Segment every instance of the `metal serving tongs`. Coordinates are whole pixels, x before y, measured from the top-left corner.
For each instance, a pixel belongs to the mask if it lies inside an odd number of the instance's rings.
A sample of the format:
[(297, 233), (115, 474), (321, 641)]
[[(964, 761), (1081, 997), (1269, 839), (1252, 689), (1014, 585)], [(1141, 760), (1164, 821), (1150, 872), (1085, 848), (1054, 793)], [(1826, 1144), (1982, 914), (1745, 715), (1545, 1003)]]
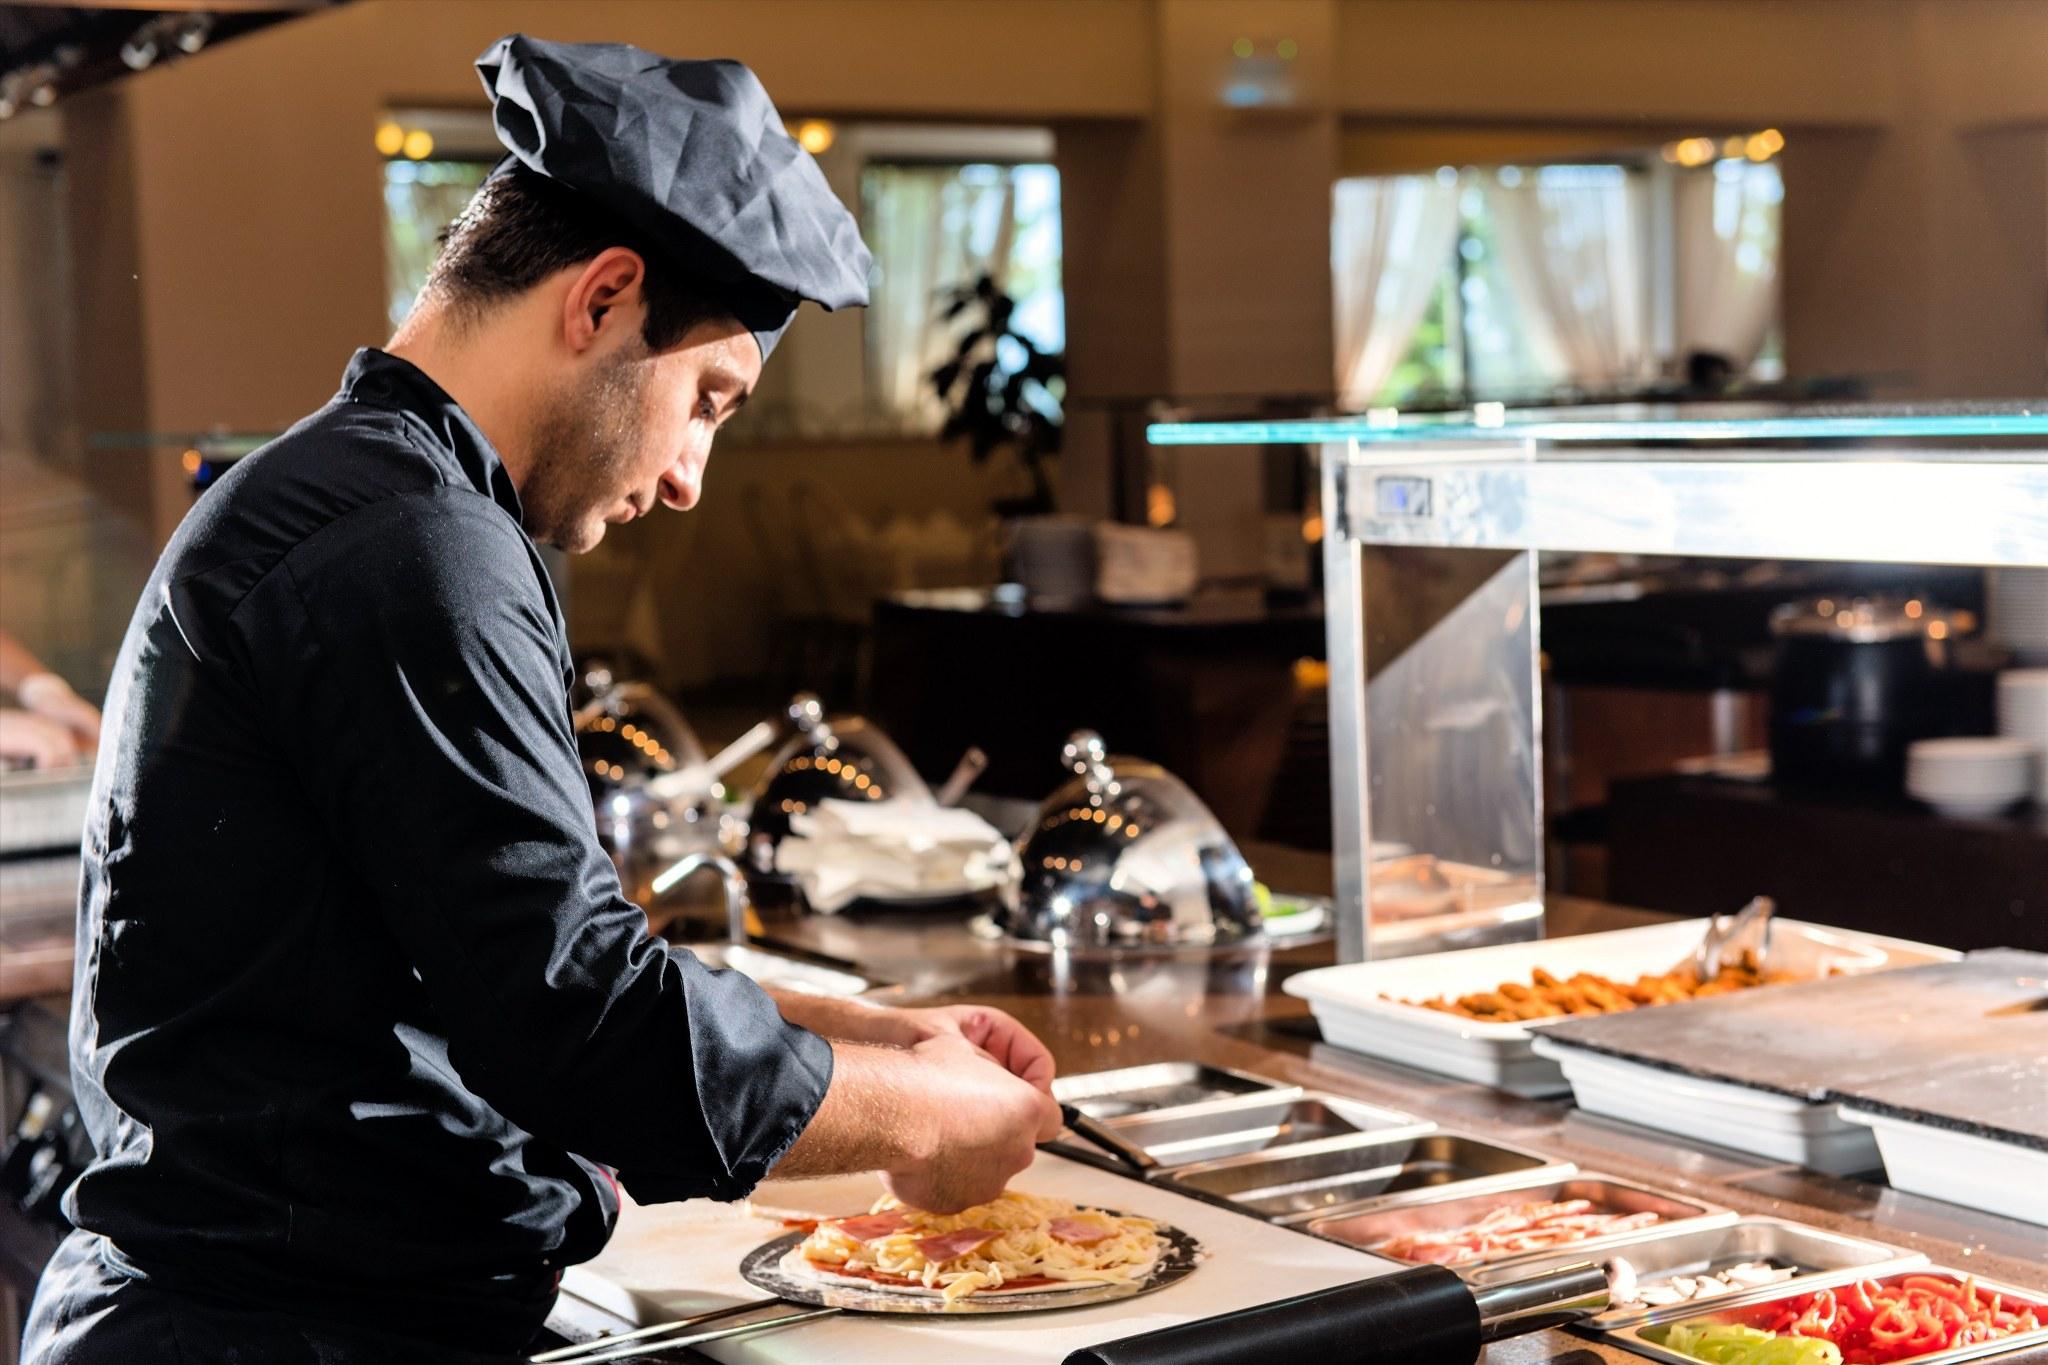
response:
[[(734, 1304), (670, 1322), (659, 1323), (535, 1354), (529, 1358), (530, 1365), (586, 1365), (645, 1357), (668, 1351), (680, 1351), (717, 1341), (728, 1340), (837, 1314), (842, 1310), (832, 1307), (803, 1308), (777, 1296)], [(778, 1306), (798, 1308), (796, 1312), (750, 1322), (713, 1326), (709, 1324)]]
[(1724, 960), (1746, 948), (1751, 952), (1758, 971), (1764, 970), (1771, 948), (1771, 918), (1775, 910), (1775, 901), (1767, 896), (1757, 896), (1732, 916), (1714, 915), (1709, 921), (1706, 932), (1688, 963), (1701, 983), (1712, 981), (1718, 974)]
[(1160, 1164), (1146, 1149), (1132, 1142), (1107, 1124), (1084, 1112), (1073, 1104), (1061, 1103), (1060, 1108), (1066, 1128), (1085, 1140), (1109, 1153), (1141, 1176), (1150, 1175)]

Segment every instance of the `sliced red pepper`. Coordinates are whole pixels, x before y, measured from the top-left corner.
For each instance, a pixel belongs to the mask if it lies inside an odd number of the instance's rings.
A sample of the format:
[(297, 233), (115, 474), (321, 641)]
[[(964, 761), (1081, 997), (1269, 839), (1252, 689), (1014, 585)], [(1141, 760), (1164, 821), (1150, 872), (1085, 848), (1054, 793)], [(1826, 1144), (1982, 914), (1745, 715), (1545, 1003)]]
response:
[(1902, 1300), (1893, 1299), (1885, 1301), (1867, 1328), (1872, 1344), (1880, 1346), (1890, 1346), (1907, 1339), (1913, 1328), (1912, 1319)]

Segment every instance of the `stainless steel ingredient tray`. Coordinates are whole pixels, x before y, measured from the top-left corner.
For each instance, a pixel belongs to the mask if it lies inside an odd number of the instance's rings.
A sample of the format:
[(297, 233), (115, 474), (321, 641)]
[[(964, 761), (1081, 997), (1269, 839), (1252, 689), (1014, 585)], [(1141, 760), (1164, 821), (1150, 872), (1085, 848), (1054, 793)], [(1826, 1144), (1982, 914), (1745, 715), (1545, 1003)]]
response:
[[(1699, 1358), (1675, 1352), (1651, 1339), (1650, 1333), (1661, 1337), (1673, 1324), (1738, 1320), (1740, 1312), (1822, 1288), (1834, 1287), (1867, 1277), (1888, 1283), (1905, 1275), (1924, 1275), (1960, 1283), (1966, 1278), (1962, 1272), (1943, 1267), (1907, 1268), (1872, 1277), (1853, 1270), (1822, 1276), (1789, 1287), (1781, 1285), (1705, 1305), (1660, 1310), (1650, 1321), (1618, 1331), (1610, 1340), (1638, 1354), (1674, 1365), (1701, 1365)], [(2048, 1344), (2048, 1327), (2040, 1330), (1914, 1357), (1901, 1365), (1944, 1365)], [(1971, 1276), (1976, 1279), (1980, 1294), (2002, 1294), (2006, 1299), (2036, 1306), (2048, 1305), (2048, 1294)]]
[[(1365, 1211), (1324, 1217), (1308, 1225), (1310, 1233), (1369, 1251), (1389, 1238), (1407, 1234), (1453, 1230), (1475, 1224), (1497, 1208), (1586, 1198), (1603, 1211), (1621, 1213), (1656, 1212), (1662, 1220), (1655, 1231), (1669, 1231), (1681, 1224), (1691, 1227), (1735, 1222), (1736, 1214), (1722, 1207), (1672, 1195), (1603, 1174), (1581, 1173), (1551, 1180), (1502, 1185), (1477, 1193), (1426, 1194)], [(1626, 1233), (1594, 1237), (1544, 1250), (1542, 1254), (1619, 1246), (1651, 1232), (1648, 1228)], [(1463, 1275), (1479, 1266), (1514, 1261), (1526, 1264), (1532, 1253), (1520, 1253), (1452, 1266)], [(1583, 1253), (1567, 1259), (1585, 1261)]]
[(1179, 1166), (1369, 1133), (1377, 1135), (1414, 1134), (1433, 1130), (1435, 1123), (1406, 1113), (1323, 1093), (1306, 1092), (1298, 1096), (1253, 1096), (1114, 1120), (1111, 1125), (1121, 1135), (1141, 1146), (1164, 1166)]
[[(1700, 1275), (1722, 1271), (1733, 1265), (1761, 1261), (1796, 1269), (1799, 1273), (1766, 1289), (1805, 1289), (1817, 1274), (1850, 1269), (1877, 1276), (1926, 1265), (1925, 1255), (1877, 1242), (1842, 1236), (1795, 1222), (1767, 1217), (1749, 1217), (1721, 1226), (1654, 1227), (1607, 1241), (1601, 1259), (1625, 1259), (1646, 1287), (1675, 1275)], [(1468, 1269), (1465, 1278), (1478, 1287), (1532, 1278), (1588, 1259), (1578, 1245), (1486, 1262)], [(1604, 1312), (1578, 1325), (1610, 1332), (1648, 1320), (1653, 1314), (1671, 1311), (1710, 1312), (1757, 1291), (1740, 1290), (1663, 1309), (1642, 1308)]]
[(1476, 1188), (1569, 1173), (1573, 1166), (1536, 1153), (1456, 1132), (1434, 1131), (1420, 1134), (1369, 1134), (1327, 1140), (1281, 1152), (1234, 1157), (1175, 1169), (1160, 1177), (1158, 1183), (1286, 1225), (1295, 1225), (1336, 1212), (1363, 1208), (1415, 1191), (1480, 1181)]
[(1053, 1083), (1053, 1093), (1059, 1101), (1076, 1105), (1082, 1112), (1099, 1119), (1110, 1119), (1255, 1094), (1271, 1097), (1300, 1095), (1302, 1088), (1253, 1074), (1194, 1062), (1162, 1062), (1109, 1071), (1058, 1077)]

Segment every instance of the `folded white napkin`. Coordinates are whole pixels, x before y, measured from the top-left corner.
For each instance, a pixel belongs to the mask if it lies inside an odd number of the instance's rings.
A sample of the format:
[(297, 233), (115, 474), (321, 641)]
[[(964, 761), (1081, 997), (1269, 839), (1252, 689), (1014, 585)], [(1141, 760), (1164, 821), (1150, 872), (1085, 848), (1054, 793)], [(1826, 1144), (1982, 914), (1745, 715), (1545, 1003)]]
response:
[(849, 802), (827, 799), (814, 810), (791, 818), (791, 832), (777, 847), (777, 868), (797, 879), (812, 909), (833, 914), (857, 898), (896, 899), (972, 894), (1005, 884), (1020, 875), (1014, 851), (998, 830), (973, 812), (920, 801)]

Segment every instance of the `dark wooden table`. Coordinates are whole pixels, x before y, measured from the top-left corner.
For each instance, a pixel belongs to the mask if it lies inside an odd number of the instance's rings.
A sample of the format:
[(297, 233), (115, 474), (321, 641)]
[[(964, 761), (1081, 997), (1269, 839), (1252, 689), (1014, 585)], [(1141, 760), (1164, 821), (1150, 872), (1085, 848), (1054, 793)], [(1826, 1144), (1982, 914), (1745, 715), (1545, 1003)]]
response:
[(2048, 952), (2048, 807), (2024, 806), (1996, 817), (1948, 817), (1900, 797), (1799, 793), (1760, 783), (1710, 777), (1662, 776), (1616, 781), (1608, 801), (1609, 893), (1617, 900), (1700, 915), (1768, 893), (1786, 916), (1932, 942), (1955, 948), (2016, 947)]
[(979, 787), (985, 791), (1037, 800), (1063, 780), (1057, 759), (1066, 736), (1078, 727), (1099, 731), (1112, 751), (1157, 761), (1189, 784), (1238, 839), (1256, 834), (1286, 749), (1295, 702), (1294, 664), (1324, 651), (1323, 619), (1319, 608), (1268, 606), (1258, 594), (1203, 599), (1171, 609), (1005, 604), (980, 593), (908, 593), (875, 604), (871, 676), (885, 680), (865, 702), (870, 713), (924, 773), (946, 774), (969, 746), (981, 746), (991, 761)]

